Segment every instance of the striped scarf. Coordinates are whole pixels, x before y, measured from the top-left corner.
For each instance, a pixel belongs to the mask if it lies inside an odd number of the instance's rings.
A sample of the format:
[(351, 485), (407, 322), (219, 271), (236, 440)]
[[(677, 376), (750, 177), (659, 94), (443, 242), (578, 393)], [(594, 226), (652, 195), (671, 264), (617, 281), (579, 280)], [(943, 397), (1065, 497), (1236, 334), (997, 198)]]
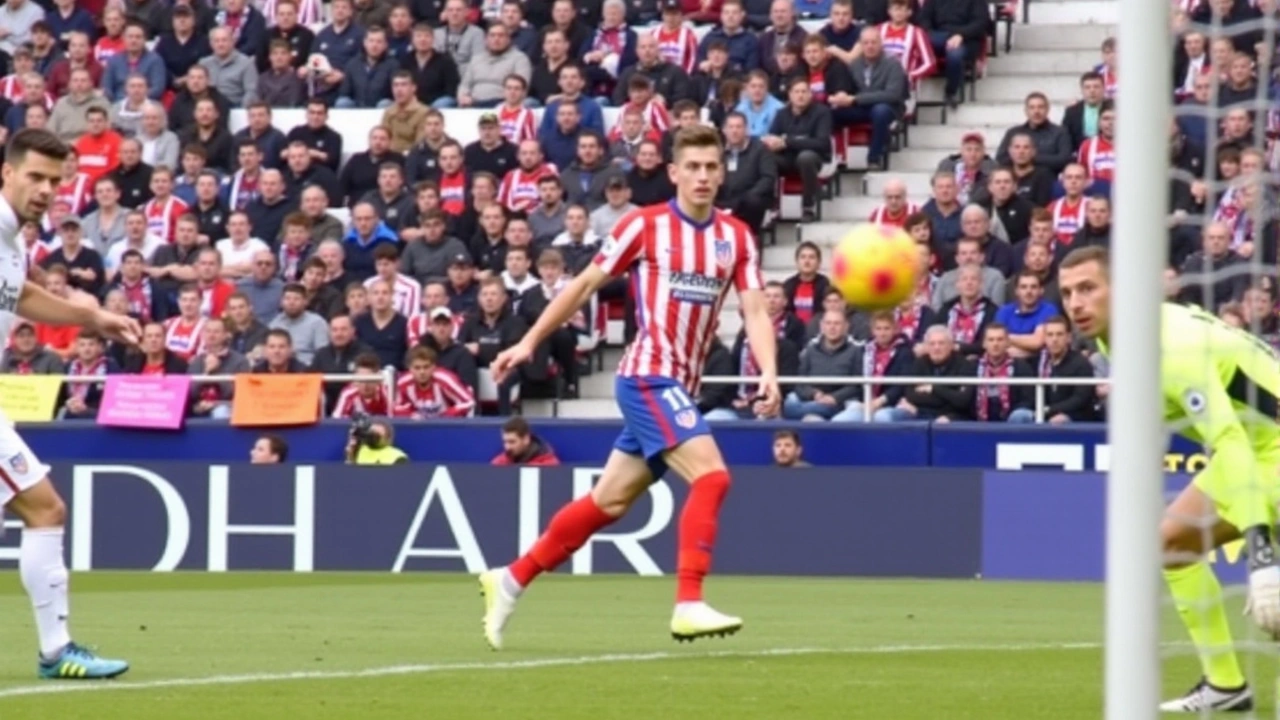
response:
[[(991, 400), (995, 399), (1000, 403), (999, 419), (1007, 418), (1011, 408), (1011, 386), (1006, 384), (980, 386), (977, 396), (977, 420), (986, 422), (989, 417)], [(977, 374), (979, 378), (1011, 378), (1013, 374), (1013, 363), (1011, 358), (1006, 356), (999, 364), (992, 363), (985, 355), (979, 361)]]
[[(864, 346), (863, 363), (863, 377), (884, 377), (895, 355), (898, 348), (905, 338), (899, 336), (887, 347), (883, 348), (872, 342)], [(869, 397), (873, 398), (880, 395), (882, 387), (878, 385), (872, 385)]]
[(964, 344), (969, 344), (974, 342), (980, 327), (982, 326), (986, 310), (985, 305), (979, 301), (972, 310), (963, 309), (963, 301), (957, 301), (948, 313), (947, 327), (952, 333), (957, 343)]
[[(68, 366), (67, 376), (96, 376), (101, 377), (107, 374), (107, 362), (105, 357), (100, 357), (91, 364), (85, 364), (78, 358), (71, 361)], [(85, 401), (94, 383), (69, 383), (69, 396)]]

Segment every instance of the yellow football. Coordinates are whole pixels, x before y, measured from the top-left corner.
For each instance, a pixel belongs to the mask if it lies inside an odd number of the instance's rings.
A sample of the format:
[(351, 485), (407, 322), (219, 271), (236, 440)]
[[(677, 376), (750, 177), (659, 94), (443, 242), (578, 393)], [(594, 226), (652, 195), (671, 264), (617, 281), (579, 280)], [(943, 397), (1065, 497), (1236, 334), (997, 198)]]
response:
[(838, 241), (832, 255), (831, 281), (852, 307), (862, 310), (879, 310), (897, 307), (914, 291), (921, 269), (920, 256), (913, 238), (901, 228), (867, 223), (855, 227)]

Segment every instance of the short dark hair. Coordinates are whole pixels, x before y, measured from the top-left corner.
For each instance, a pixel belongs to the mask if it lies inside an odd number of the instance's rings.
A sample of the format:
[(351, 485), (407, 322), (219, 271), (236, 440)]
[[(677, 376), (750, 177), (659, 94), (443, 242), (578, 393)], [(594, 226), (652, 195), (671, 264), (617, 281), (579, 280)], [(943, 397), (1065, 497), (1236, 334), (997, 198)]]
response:
[[(281, 436), (273, 434), (266, 434), (259, 437), (259, 441), (266, 441), (272, 454), (274, 454), (280, 462), (286, 462), (289, 452), (289, 445)], [(283, 1), (292, 1), (290, 0), (280, 0)]]
[(523, 438), (531, 435), (531, 429), (526, 419), (521, 416), (513, 416), (504, 423), (501, 430), (502, 434), (513, 434)]
[(986, 326), (983, 330), (983, 339), (992, 331), (999, 331), (1007, 333), (1008, 335), (1009, 329), (1007, 325), (998, 321), (993, 321)]
[[(69, 147), (52, 132), (44, 129), (24, 128), (15, 133), (9, 141), (5, 151), (5, 161), (16, 167), (22, 163), (28, 153), (35, 153), (59, 162), (65, 160), (69, 154)], [(91, 108), (101, 110), (99, 107)]]
[(306, 287), (299, 283), (287, 283), (282, 291), (282, 294), (295, 293), (305, 297), (307, 293)]
[(1097, 263), (1105, 274), (1109, 269), (1109, 251), (1104, 247), (1095, 245), (1075, 249), (1066, 254), (1059, 265), (1059, 269), (1069, 269), (1093, 262)]
[(782, 439), (789, 439), (795, 443), (797, 447), (803, 446), (802, 445), (800, 438), (796, 431), (789, 429), (782, 429), (774, 432), (773, 439), (775, 442)]
[(280, 328), (275, 328), (268, 331), (265, 339), (269, 339), (275, 337), (285, 340), (286, 344), (292, 347), (292, 338), (288, 331)]
[(1070, 323), (1063, 315), (1054, 315), (1046, 320), (1042, 325), (1049, 325), (1054, 324), (1063, 326), (1065, 328), (1070, 329)]
[(382, 243), (377, 246), (373, 254), (375, 262), (382, 260), (389, 260), (393, 262), (397, 262), (399, 258), (399, 254), (396, 246), (386, 243)]
[(354, 367), (377, 371), (381, 370), (381, 362), (379, 356), (371, 352), (367, 352), (361, 354), (354, 359)]
[(820, 247), (814, 242), (806, 239), (798, 244), (795, 251), (795, 256), (797, 260), (803, 250), (812, 250), (817, 256), (820, 263), (822, 259), (822, 252)]

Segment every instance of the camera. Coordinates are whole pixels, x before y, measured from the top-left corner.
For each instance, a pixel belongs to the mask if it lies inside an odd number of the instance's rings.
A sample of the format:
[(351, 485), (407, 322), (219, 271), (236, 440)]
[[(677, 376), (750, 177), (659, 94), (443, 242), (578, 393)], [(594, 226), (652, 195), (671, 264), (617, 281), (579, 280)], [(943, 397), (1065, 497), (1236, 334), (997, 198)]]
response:
[(350, 430), (351, 437), (358, 442), (371, 448), (378, 449), (382, 444), (383, 440), (380, 434), (373, 431), (373, 420), (369, 415), (363, 412), (355, 412), (352, 416), (352, 424)]

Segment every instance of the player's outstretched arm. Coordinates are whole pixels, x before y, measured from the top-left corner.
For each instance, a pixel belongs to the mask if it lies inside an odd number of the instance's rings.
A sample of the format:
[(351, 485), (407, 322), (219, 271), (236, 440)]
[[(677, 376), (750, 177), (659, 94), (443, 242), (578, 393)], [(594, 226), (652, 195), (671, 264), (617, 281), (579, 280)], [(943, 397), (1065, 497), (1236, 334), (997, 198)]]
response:
[(54, 325), (86, 327), (99, 331), (111, 339), (135, 344), (140, 340), (141, 330), (136, 320), (99, 309), (93, 304), (82, 301), (68, 301), (52, 294), (35, 283), (25, 283), (17, 307), (17, 315), (32, 322)]
[(780, 401), (780, 392), (777, 380), (777, 344), (774, 326), (769, 316), (762, 289), (739, 289), (740, 304), (742, 309), (746, 334), (752, 353), (760, 369), (763, 400), (766, 404), (764, 415), (772, 415)]
[(611, 277), (594, 262), (583, 270), (557, 295), (516, 345), (501, 353), (490, 365), (496, 381), (500, 382), (511, 369), (528, 360), (538, 346), (557, 329), (561, 327), (591, 299), (599, 289)]

